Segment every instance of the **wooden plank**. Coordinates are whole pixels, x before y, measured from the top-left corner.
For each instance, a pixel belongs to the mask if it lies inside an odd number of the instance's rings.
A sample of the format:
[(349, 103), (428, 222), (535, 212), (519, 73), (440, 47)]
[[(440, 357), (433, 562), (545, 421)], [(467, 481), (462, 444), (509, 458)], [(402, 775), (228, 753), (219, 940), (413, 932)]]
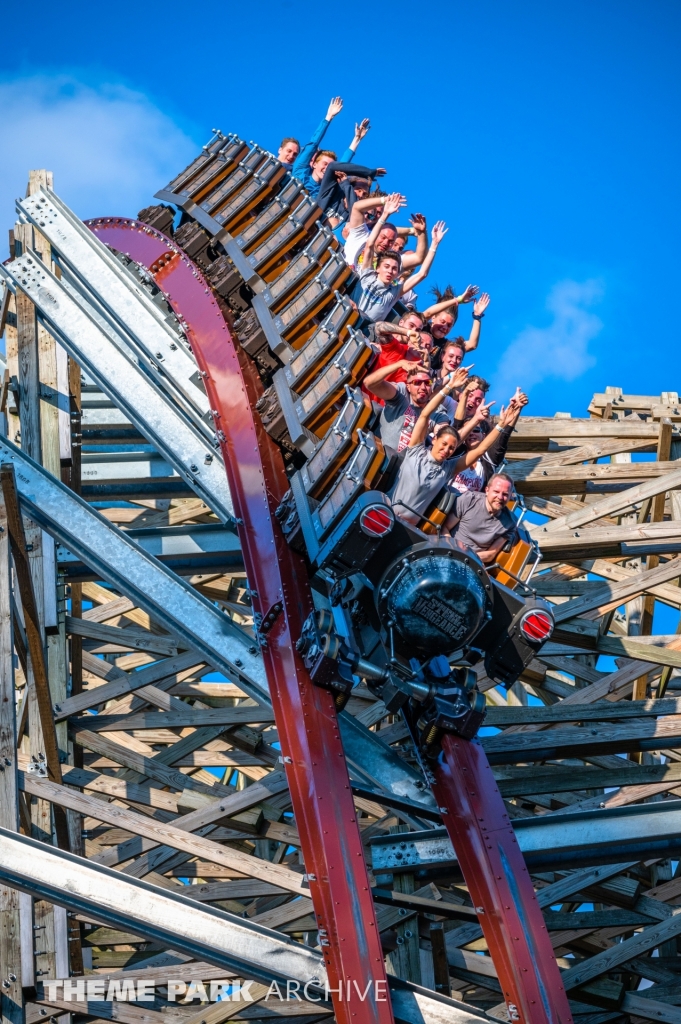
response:
[(564, 768), (557, 767), (548, 770), (546, 766), (540, 769), (533, 768), (519, 769), (524, 774), (496, 779), (501, 795), (506, 797), (545, 793), (576, 792), (583, 790), (597, 790), (657, 783), (676, 785), (681, 785), (681, 763), (670, 763), (658, 765), (637, 765), (630, 762), (625, 762), (630, 766), (619, 769), (604, 769), (593, 767), (579, 768), (575, 766)]
[(180, 682), (173, 687), (171, 692), (178, 696), (189, 696), (205, 700), (211, 698), (243, 698), (247, 695), (236, 684), (224, 682), (201, 682)]
[[(0, 766), (0, 826), (18, 833), (20, 826), (16, 750), (15, 697), (13, 663), (12, 605), (10, 587), (10, 555), (6, 513), (3, 501), (0, 505)], [(3, 984), (0, 990), (0, 1014), (3, 1024), (21, 1024), (23, 1012), (21, 957), (21, 929), (18, 891), (0, 883), (0, 961)]]
[(585, 928), (591, 930), (613, 927), (638, 927), (655, 923), (655, 919), (633, 910), (610, 909), (597, 911), (561, 912), (544, 911), (544, 920), (548, 930), (554, 931)]
[(681, 719), (676, 715), (656, 720), (647, 720), (625, 725), (608, 725), (604, 728), (578, 727), (551, 730), (534, 733), (506, 733), (483, 737), (480, 742), (492, 764), (497, 764), (529, 760), (541, 760), (642, 750), (658, 750), (681, 747)]
[(66, 629), (69, 634), (121, 645), (123, 647), (155, 653), (169, 657), (177, 656), (179, 644), (177, 640), (171, 637), (161, 637), (133, 627), (122, 628), (113, 626), (107, 626), (97, 622), (66, 616)]
[[(527, 509), (554, 520), (561, 520), (570, 512), (583, 510), (585, 506), (584, 501), (578, 501), (566, 495), (553, 495), (552, 500), (536, 495), (526, 495), (523, 500)], [(603, 516), (598, 518), (598, 525), (607, 525), (614, 526), (618, 525), (617, 519), (607, 516)]]
[(516, 489), (522, 494), (547, 494), (547, 495), (584, 493), (591, 489), (598, 491), (616, 484), (623, 485), (632, 485), (639, 482), (650, 485), (670, 473), (678, 464), (670, 462), (635, 461), (611, 463), (585, 464), (569, 467), (558, 467), (529, 474), (522, 480), (516, 481)]
[(502, 728), (509, 725), (522, 724), (543, 724), (576, 721), (613, 721), (621, 719), (668, 715), (681, 715), (681, 698), (672, 697), (658, 700), (642, 700), (617, 703), (602, 700), (588, 704), (568, 704), (565, 700), (550, 706), (521, 706), (491, 707), (487, 709), (485, 724)]
[(100, 715), (79, 719), (73, 724), (80, 726), (87, 724), (88, 729), (95, 732), (138, 730), (194, 727), (227, 726), (257, 723), (274, 723), (273, 709), (261, 706), (250, 707), (233, 707), (197, 710), (187, 706), (186, 711), (148, 712), (124, 715)]
[[(621, 581), (613, 584), (605, 584), (580, 598), (562, 604), (553, 611), (556, 622), (563, 622), (587, 612), (617, 603), (614, 607), (631, 597), (648, 590), (652, 586), (678, 579), (681, 574), (681, 558), (673, 558), (663, 565), (643, 572), (633, 572)], [(550, 537), (549, 544), (555, 539)], [(611, 533), (608, 529), (603, 533)]]
[(175, 502), (167, 511), (144, 513), (136, 525), (147, 527), (154, 527), (178, 525), (196, 517), (211, 512), (211, 508), (198, 498), (190, 498)]
[(23, 521), (19, 507), (14, 476), (14, 466), (3, 462), (0, 468), (0, 478), (5, 505), (7, 525), (14, 564), (22, 602), (29, 653), (35, 681), (35, 691), (42, 730), (48, 772), (54, 781), (61, 782), (61, 769), (46, 665), (40, 626), (40, 619), (27, 555)]
[(616, 968), (621, 964), (653, 949), (661, 943), (681, 934), (681, 907), (674, 910), (668, 919), (643, 930), (630, 938), (618, 943), (585, 961), (563, 972), (562, 978), (565, 989), (569, 991)]
[[(21, 434), (21, 447), (34, 461), (41, 462), (40, 429), (38, 350), (38, 329), (35, 307), (28, 297), (18, 289), (15, 297), (17, 320), (17, 333), (19, 382), (19, 399), (18, 403)], [(18, 234), (21, 238), (22, 246), (32, 245), (32, 228), (28, 225), (21, 225)]]
[[(625, 394), (618, 389), (618, 393), (614, 396), (610, 392), (594, 394), (589, 407), (589, 411), (603, 410), (609, 403), (613, 409), (618, 409), (641, 412), (650, 413), (653, 406), (663, 404), (660, 396)], [(667, 408), (669, 403), (664, 403)]]
[[(586, 559), (578, 564), (585, 571), (615, 582), (619, 582), (639, 576), (639, 571), (624, 565), (602, 559)], [(646, 587), (649, 593), (664, 603), (676, 607), (681, 607), (681, 588), (670, 583)], [(594, 585), (598, 585), (596, 581), (592, 581)]]
[[(122, 827), (159, 845), (166, 845), (194, 856), (202, 856), (217, 864), (240, 871), (249, 876), (279, 885), (283, 888), (298, 894), (306, 892), (303, 876), (272, 862), (263, 861), (196, 836), (176, 825), (160, 823), (140, 814), (126, 810), (52, 782), (48, 779), (21, 773), (20, 783), (24, 791), (45, 800), (67, 807), (116, 827)], [(220, 818), (225, 816), (226, 801), (216, 801), (217, 807), (212, 813)], [(194, 812), (193, 819), (204, 821), (207, 811)]]
[(562, 451), (545, 454), (540, 454), (523, 461), (511, 462), (505, 471), (516, 481), (523, 480), (530, 474), (542, 473), (546, 469), (572, 465), (622, 452), (631, 452), (651, 448), (649, 440), (615, 439), (598, 441)]
[[(562, 517), (531, 531), (540, 543), (543, 537), (558, 531), (571, 530), (588, 524), (604, 515), (617, 514), (646, 499), (661, 493), (681, 487), (681, 469), (676, 465), (674, 469), (654, 479), (601, 499), (578, 510), (573, 511)], [(655, 435), (657, 438), (657, 428), (655, 424)]]
[[(98, 687), (93, 687), (63, 702), (55, 712), (55, 720), (59, 721), (98, 705), (124, 696), (150, 684), (163, 682), (171, 679), (179, 681), (186, 673), (192, 670), (200, 671), (205, 665), (194, 652), (189, 651), (165, 661), (157, 662), (145, 669), (129, 673), (122, 672), (106, 662), (91, 656), (93, 662), (97, 662), (104, 670), (105, 675), (113, 674), (114, 678), (110, 682)], [(90, 668), (91, 664), (84, 651), (84, 664)]]
[(616, 657), (626, 657), (655, 664), (668, 665), (681, 668), (681, 639), (676, 636), (644, 637), (623, 637), (594, 635), (586, 627), (598, 625), (581, 619), (560, 625), (554, 633), (555, 643), (571, 643), (574, 648), (606, 654)]
[(650, 438), (656, 441), (658, 436), (657, 424), (635, 419), (630, 420), (604, 421), (597, 419), (576, 418), (560, 419), (520, 417), (514, 433), (515, 445), (519, 447), (527, 439), (555, 440), (564, 444), (573, 439), (575, 443), (581, 443), (581, 439), (588, 438), (602, 439), (607, 438)]
[(665, 1002), (639, 995), (633, 992), (626, 992), (620, 1009), (645, 1021), (659, 1021), (665, 1024), (681, 1024), (681, 1007), (671, 1005)]
[(82, 729), (74, 733), (73, 738), (76, 743), (106, 757), (110, 758), (122, 766), (137, 772), (144, 777), (148, 777), (165, 786), (169, 786), (179, 791), (189, 789), (214, 796), (221, 790), (212, 787), (170, 767), (165, 763), (157, 759), (138, 752), (131, 744), (124, 746), (107, 737)]
[(662, 553), (674, 551), (681, 542), (681, 523), (668, 522), (627, 525), (616, 527), (579, 528), (572, 531), (553, 532), (549, 535), (542, 532), (544, 528), (540, 527), (533, 528), (532, 534), (538, 541), (545, 556), (555, 558), (559, 557), (569, 559), (573, 557), (573, 552), (597, 552), (599, 548), (618, 550), (620, 545), (638, 545), (647, 541), (659, 546)]

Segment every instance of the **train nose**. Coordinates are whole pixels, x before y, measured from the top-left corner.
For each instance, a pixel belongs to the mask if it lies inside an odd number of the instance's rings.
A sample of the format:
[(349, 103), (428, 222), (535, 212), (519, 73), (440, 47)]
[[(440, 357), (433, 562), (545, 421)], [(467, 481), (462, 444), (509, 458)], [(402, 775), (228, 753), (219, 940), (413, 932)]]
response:
[(420, 653), (447, 655), (469, 643), (485, 622), (488, 602), (485, 586), (488, 582), (486, 574), (477, 559), (455, 547), (441, 543), (434, 545), (418, 545), (407, 554), (395, 560), (388, 568), (375, 592), (377, 611), (385, 626), (391, 623), (408, 650)]

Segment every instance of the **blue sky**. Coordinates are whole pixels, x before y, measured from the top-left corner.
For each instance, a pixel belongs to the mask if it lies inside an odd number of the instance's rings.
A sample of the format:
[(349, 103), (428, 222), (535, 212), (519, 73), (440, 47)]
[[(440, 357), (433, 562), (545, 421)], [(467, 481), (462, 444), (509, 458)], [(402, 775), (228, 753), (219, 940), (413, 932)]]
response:
[(24, 191), (28, 167), (47, 166), (55, 171), (55, 188), (80, 215), (135, 214), (205, 141), (214, 125), (274, 149), (284, 133), (304, 139), (322, 117), (331, 95), (342, 94), (346, 107), (330, 129), (328, 143), (340, 151), (349, 142), (355, 120), (369, 116), (373, 126), (358, 155), (363, 162), (389, 168), (385, 184), (408, 195), (409, 208), (450, 226), (431, 280), (461, 288), (473, 281), (492, 294), (475, 369), (494, 380), (494, 396), (501, 401), (516, 383), (528, 385), (535, 415), (564, 411), (583, 415), (591, 394), (611, 384), (639, 394), (679, 389), (678, 350), (680, 6), (670, 0), (636, 3), (626, 0), (428, 2), (417, 5), (379, 0), (368, 8), (278, 0), (195, 8), (169, 0), (160, 5), (32, 4), (31, 11), (11, 0), (3, 12), (4, 39), (0, 68), (3, 156), (0, 162), (0, 209), (4, 225), (12, 225), (14, 196)]

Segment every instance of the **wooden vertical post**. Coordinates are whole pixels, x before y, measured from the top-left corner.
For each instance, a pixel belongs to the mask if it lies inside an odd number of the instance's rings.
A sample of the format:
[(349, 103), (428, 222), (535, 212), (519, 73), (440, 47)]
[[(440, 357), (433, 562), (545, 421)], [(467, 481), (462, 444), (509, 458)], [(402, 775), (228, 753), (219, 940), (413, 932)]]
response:
[[(0, 501), (0, 825), (8, 830), (19, 831), (19, 799), (17, 769), (14, 675), (13, 670), (13, 645), (9, 542), (4, 503)], [(3, 1024), (20, 1024), (23, 1019), (19, 892), (4, 885), (0, 885), (0, 1010)]]
[[(657, 461), (668, 461), (670, 457), (672, 437), (672, 422), (668, 417), (660, 420), (657, 453)], [(651, 635), (652, 631), (655, 597), (649, 594), (642, 598), (641, 626), (640, 631), (641, 635)], [(650, 522), (663, 522), (664, 516), (666, 495), (664, 492), (652, 498), (650, 512)], [(648, 695), (647, 674), (635, 680), (632, 696), (632, 700), (644, 700)], [(647, 569), (655, 568), (659, 563), (659, 557), (655, 555), (648, 555), (646, 565)]]
[[(64, 700), (67, 694), (67, 666), (63, 600), (60, 617), (58, 609), (55, 551), (53, 541), (34, 523), (27, 519), (22, 545), (13, 544), (29, 640), (28, 721), (30, 751), (33, 756), (46, 755), (50, 777), (61, 779), (59, 749), (66, 749), (67, 739), (65, 727), (54, 728), (52, 705)], [(17, 295), (17, 349), (21, 443), (23, 450), (57, 477), (61, 477), (62, 458), (68, 459), (63, 421), (68, 407), (68, 361), (47, 330), (38, 324), (34, 305), (20, 291)], [(66, 916), (47, 903), (38, 900), (34, 905), (33, 930), (35, 975), (68, 973), (68, 937)], [(32, 799), (31, 804), (31, 830), (34, 837), (53, 842), (53, 822), (58, 845), (69, 848), (69, 833), (65, 811), (56, 805), (53, 811), (46, 801)], [(29, 225), (16, 225), (15, 233), (21, 253), (31, 248), (52, 270), (51, 248), (46, 239)], [(29, 172), (27, 195), (36, 193), (42, 184), (52, 188), (52, 173), (42, 170)], [(20, 513), (14, 525), (14, 535), (24, 532)]]
[(451, 987), (444, 929), (439, 925), (431, 927), (430, 934), (433, 964), (434, 984), (435, 991), (448, 997), (451, 995)]

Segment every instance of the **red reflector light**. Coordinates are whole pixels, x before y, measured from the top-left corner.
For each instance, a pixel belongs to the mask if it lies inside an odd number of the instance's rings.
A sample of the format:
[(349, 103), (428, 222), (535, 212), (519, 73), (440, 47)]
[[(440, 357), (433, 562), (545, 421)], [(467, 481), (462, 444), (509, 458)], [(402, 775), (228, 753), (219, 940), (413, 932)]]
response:
[(536, 642), (544, 641), (550, 637), (554, 628), (554, 622), (552, 616), (548, 613), (537, 609), (527, 612), (522, 619), (520, 625), (521, 631), (528, 640)]
[(360, 526), (363, 532), (371, 537), (380, 537), (385, 535), (390, 532), (394, 524), (394, 517), (390, 509), (385, 506), (378, 505), (374, 506), (370, 506), (361, 513), (360, 520)]

